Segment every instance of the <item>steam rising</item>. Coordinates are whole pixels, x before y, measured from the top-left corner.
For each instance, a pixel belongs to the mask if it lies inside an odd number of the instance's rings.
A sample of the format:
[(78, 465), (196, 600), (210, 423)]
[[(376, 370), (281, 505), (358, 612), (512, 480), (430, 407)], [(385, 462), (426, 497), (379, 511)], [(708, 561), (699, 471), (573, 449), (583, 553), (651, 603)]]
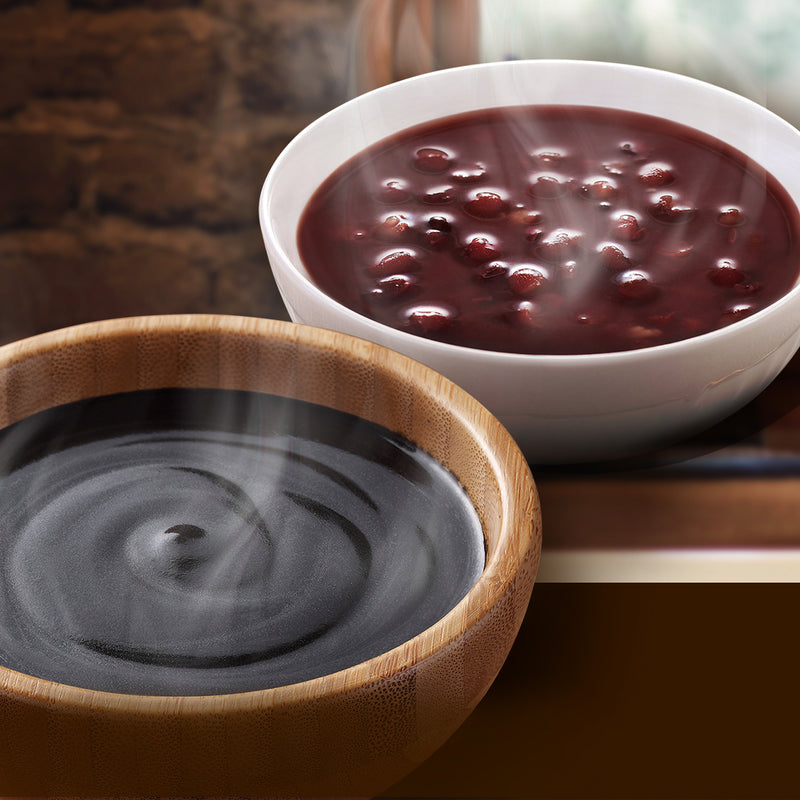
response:
[(0, 661), (14, 669), (50, 680), (104, 690), (150, 694), (211, 694), (253, 690), (297, 682), (342, 669), (397, 646), (441, 618), (468, 591), (482, 569), (482, 534), (475, 513), (459, 486), (435, 461), (386, 431), (326, 409), (266, 396), (195, 390), (117, 396), (69, 406), (25, 420), (0, 436), (2, 522), (0, 526), (0, 561), (4, 590), (0, 628)]
[(480, 0), (361, 0), (356, 7), (351, 44), (350, 92), (352, 96), (394, 81), (438, 69), (472, 63), (479, 59), (480, 13)]

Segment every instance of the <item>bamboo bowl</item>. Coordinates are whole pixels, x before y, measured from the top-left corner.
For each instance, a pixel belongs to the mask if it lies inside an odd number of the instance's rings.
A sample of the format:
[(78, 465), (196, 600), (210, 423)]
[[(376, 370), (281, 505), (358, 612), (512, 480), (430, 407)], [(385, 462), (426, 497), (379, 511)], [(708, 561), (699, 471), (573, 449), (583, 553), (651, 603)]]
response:
[(487, 559), (483, 573), (464, 599), (442, 620), (397, 648), (348, 669), (300, 683), (265, 690), (213, 696), (146, 696), (103, 692), (51, 683), (0, 666), (0, 789), (4, 796), (369, 796), (380, 792), (420, 763), (453, 733), (488, 689), (512, 645), (530, 597), (540, 553), (540, 514), (536, 490), (525, 460), (505, 429), (471, 396), (429, 368), (382, 347), (338, 333), (272, 320), (201, 315), (133, 318), (92, 323), (41, 335), (0, 348), (0, 428), (43, 409), (80, 399), (145, 388), (204, 387), (252, 390), (312, 401), (367, 418), (407, 437), (451, 470), (464, 487), (483, 525)]

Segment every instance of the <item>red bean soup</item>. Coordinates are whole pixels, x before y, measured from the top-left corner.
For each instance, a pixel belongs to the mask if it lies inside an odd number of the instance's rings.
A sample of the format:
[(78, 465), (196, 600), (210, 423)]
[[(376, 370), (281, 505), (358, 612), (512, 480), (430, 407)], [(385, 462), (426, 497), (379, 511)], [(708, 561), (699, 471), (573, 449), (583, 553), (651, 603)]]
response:
[(480, 349), (521, 353), (568, 354), (628, 350), (674, 342), (726, 326), (769, 305), (792, 289), (800, 268), (800, 213), (778, 181), (740, 152), (697, 130), (655, 117), (625, 111), (579, 106), (521, 106), (466, 113), (418, 126), (377, 143), (343, 165), (320, 186), (303, 212), (298, 231), (299, 253), (314, 282), (335, 300), (388, 326), (444, 342)]

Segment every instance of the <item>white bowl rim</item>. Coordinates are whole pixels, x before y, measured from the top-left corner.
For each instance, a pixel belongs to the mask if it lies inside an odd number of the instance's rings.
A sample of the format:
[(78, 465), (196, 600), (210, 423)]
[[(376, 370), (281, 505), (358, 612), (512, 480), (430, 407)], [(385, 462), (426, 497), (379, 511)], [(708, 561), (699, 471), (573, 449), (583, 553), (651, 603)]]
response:
[[(662, 69), (612, 62), (570, 59), (528, 59), (471, 64), (418, 75), (377, 88), (353, 98), (323, 114), (298, 133), (276, 158), (265, 179), (259, 198), (259, 217), (263, 232), (270, 231), (272, 244), (295, 281), (299, 281), (315, 298), (341, 316), (356, 316), (365, 329), (383, 338), (384, 342), (396, 337), (399, 342), (428, 347), (432, 353), (445, 357), (469, 353), (478, 358), (487, 358), (511, 365), (575, 364), (598, 365), (609, 362), (622, 363), (664, 356), (678, 356), (699, 346), (712, 346), (717, 339), (735, 334), (745, 336), (748, 330), (787, 305), (800, 304), (800, 265), (795, 283), (789, 291), (762, 309), (747, 317), (720, 328), (673, 342), (634, 349), (608, 352), (567, 354), (515, 353), (456, 345), (409, 333), (378, 322), (352, 309), (336, 300), (319, 288), (287, 254), (278, 237), (274, 235), (272, 223), (267, 213), (268, 199), (283, 163), (289, 158), (294, 144), (313, 134), (316, 129), (325, 125), (330, 117), (340, 114), (344, 108), (362, 101), (366, 97), (395, 90), (396, 86), (445, 78), (449, 74), (504, 69), (520, 69), (517, 65), (536, 64), (543, 68), (568, 65), (576, 67), (659, 75), (664, 78), (686, 83), (725, 96), (782, 126), (798, 137), (800, 148), (800, 131), (769, 109), (735, 92), (699, 79)], [(799, 213), (800, 205), (790, 197)]]

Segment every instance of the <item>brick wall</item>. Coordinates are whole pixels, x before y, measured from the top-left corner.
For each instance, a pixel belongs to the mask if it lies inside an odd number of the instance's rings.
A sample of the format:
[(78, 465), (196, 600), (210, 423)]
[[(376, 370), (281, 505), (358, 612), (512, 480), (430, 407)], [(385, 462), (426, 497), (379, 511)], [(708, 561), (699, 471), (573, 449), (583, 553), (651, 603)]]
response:
[(91, 319), (151, 313), (210, 312), (286, 317), (269, 272), (257, 219), (257, 196), (271, 162), (289, 139), (312, 119), (348, 97), (347, 75), (354, 0), (0, 0), (0, 342)]

